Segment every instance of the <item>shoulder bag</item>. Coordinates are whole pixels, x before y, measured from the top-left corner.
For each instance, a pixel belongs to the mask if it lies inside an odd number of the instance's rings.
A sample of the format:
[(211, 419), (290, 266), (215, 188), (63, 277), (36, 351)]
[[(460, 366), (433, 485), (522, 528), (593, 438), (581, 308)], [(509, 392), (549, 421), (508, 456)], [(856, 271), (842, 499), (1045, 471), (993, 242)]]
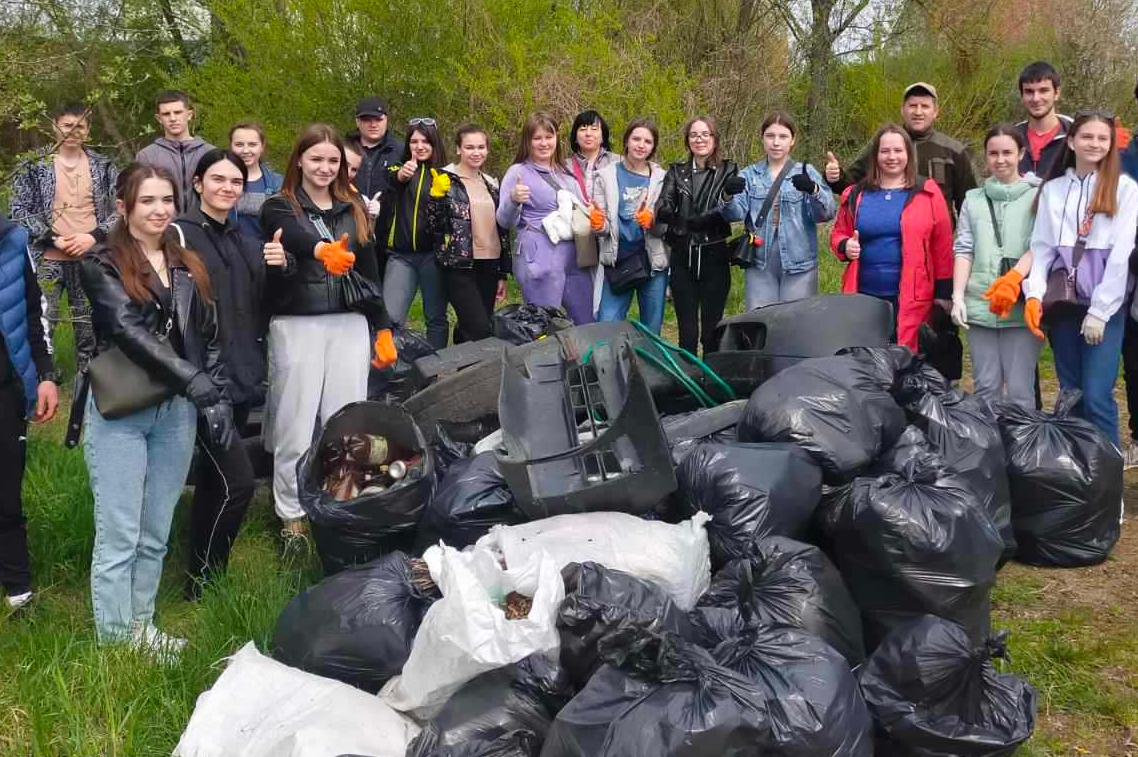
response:
[[(341, 288), (343, 304), (347, 310), (364, 315), (370, 323), (380, 322), (386, 315), (386, 311), (381, 287), (375, 282), (361, 274), (353, 268), (341, 278)], [(309, 218), (319, 234), (328, 241), (335, 239), (321, 216), (309, 213)]]
[[(1084, 219), (1079, 228), (1072, 254), (1072, 265), (1070, 270), (1060, 265), (1053, 266), (1048, 274), (1046, 290), (1041, 302), (1045, 320), (1052, 321), (1065, 315), (1077, 315), (1085, 311), (1086, 307), (1078, 302), (1077, 289), (1077, 270), (1086, 250), (1087, 239), (1093, 218), (1089, 202)], [(1057, 262), (1062, 264), (1061, 257)]]
[[(1003, 246), (1002, 235), (991, 198), (985, 194), (985, 198), (993, 228), (996, 244), (1002, 254)], [(1013, 269), (1018, 262), (1018, 258), (1013, 258), (1002, 256), (1000, 261), (999, 274), (1001, 276), (1005, 275)]]
[[(750, 231), (745, 231), (738, 239), (730, 259), (731, 264), (746, 268), (754, 265), (757, 255), (757, 249), (765, 243), (763, 238)], [(778, 195), (781, 185), (788, 174), (794, 162), (789, 160), (775, 178), (761, 208), (756, 222), (757, 230), (760, 233)]]
[[(573, 204), (573, 210), (570, 221), (576, 254), (576, 262), (579, 268), (590, 268), (599, 264), (599, 256), (597, 240), (592, 228), (589, 216), (583, 207), (575, 200)], [(539, 176), (556, 192), (564, 189), (543, 172), (538, 171)], [(583, 178), (576, 178), (583, 192), (584, 185)], [(576, 159), (571, 159), (576, 167)]]

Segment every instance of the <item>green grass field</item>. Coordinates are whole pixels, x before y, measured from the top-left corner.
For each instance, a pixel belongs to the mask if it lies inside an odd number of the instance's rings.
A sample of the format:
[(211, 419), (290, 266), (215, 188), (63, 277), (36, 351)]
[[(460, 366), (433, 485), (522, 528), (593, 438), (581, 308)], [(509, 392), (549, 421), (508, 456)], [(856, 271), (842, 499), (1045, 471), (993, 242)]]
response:
[[(223, 668), (218, 662), (251, 639), (265, 650), (279, 611), (297, 591), (319, 579), (319, 567), (312, 554), (284, 563), (277, 554), (277, 522), (266, 490), (260, 489), (236, 547), (228, 576), (208, 589), (202, 602), (190, 605), (181, 600), (181, 570), (185, 562), (187, 497), (179, 508), (159, 601), (160, 626), (191, 640), (179, 664), (165, 669), (126, 649), (101, 649), (95, 643), (89, 595), (89, 564), (93, 538), (92, 500), (81, 450), (66, 451), (61, 444), (64, 419), (32, 431), (24, 490), (38, 597), (28, 615), (0, 619), (0, 757), (105, 755), (109, 757), (145, 757), (170, 754), (191, 714), (197, 696), (212, 684)], [(1131, 755), (1130, 729), (1138, 726), (1138, 640), (1135, 636), (1138, 560), (1131, 531), (1125, 530), (1117, 555), (1100, 568), (1059, 572), (1012, 566), (1004, 570), (996, 594), (995, 626), (1012, 629), (1010, 669), (1027, 676), (1040, 690), (1039, 734), (1020, 754), (1036, 757), (1083, 754)], [(823, 272), (823, 289), (836, 292), (839, 269), (828, 257)], [(58, 353), (71, 354), (70, 333), (65, 327), (58, 334)], [(741, 311), (741, 286), (734, 287), (729, 312)], [(74, 371), (74, 361), (61, 359), (66, 375)], [(674, 319), (669, 311), (668, 335), (674, 339)]]

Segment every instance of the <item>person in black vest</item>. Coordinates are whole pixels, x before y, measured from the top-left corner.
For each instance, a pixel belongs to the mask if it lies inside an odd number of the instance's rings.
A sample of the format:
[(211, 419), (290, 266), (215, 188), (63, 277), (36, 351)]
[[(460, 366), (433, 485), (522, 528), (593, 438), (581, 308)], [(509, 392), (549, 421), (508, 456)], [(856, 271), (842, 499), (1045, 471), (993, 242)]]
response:
[(6, 593), (8, 606), (14, 610), (25, 607), (32, 597), (31, 575), (26, 523), (22, 510), (21, 487), (26, 461), (27, 419), (39, 424), (49, 422), (55, 415), (58, 403), (58, 391), (42, 318), (42, 295), (28, 252), (28, 232), (0, 215), (0, 373), (0, 580)]

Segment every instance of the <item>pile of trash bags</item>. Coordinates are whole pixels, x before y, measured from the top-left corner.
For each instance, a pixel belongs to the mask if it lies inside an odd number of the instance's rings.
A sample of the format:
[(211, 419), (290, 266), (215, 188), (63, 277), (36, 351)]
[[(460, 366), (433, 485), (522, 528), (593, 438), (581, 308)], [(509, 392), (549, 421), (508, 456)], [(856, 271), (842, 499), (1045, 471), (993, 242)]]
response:
[[(407, 757), (687, 757), (742, 754), (823, 757), (1009, 755), (1033, 733), (1037, 694), (1029, 683), (1001, 669), (1008, 639), (991, 628), (991, 593), (999, 569), (1009, 558), (1054, 567), (1103, 561), (1117, 540), (1122, 461), (1113, 445), (1072, 412), (1077, 398), (1063, 397), (1053, 414), (988, 403), (954, 389), (928, 364), (900, 347), (854, 347), (835, 355), (791, 362), (743, 400), (666, 417), (644, 430), (670, 451), (675, 484), (660, 488), (655, 508), (577, 496), (576, 511), (539, 518), (549, 503), (529, 502), (502, 471), (501, 433), (476, 443), (456, 442), (442, 423), (430, 445), (398, 404), (357, 403), (331, 418), (297, 471), (326, 577), (284, 607), (271, 637), (272, 661), (246, 646), (200, 700), (175, 754)], [(581, 349), (571, 357), (587, 390), (547, 356), (529, 365), (551, 385), (606, 399), (640, 379), (620, 365), (634, 350), (616, 346), (593, 365)], [(591, 485), (595, 453), (634, 490), (644, 472), (621, 464), (622, 440), (605, 447), (602, 405), (592, 400), (559, 415), (593, 431), (583, 455), (562, 438), (556, 455), (581, 461), (579, 488)], [(344, 462), (376, 466), (365, 475), (389, 475), (394, 460), (414, 461), (415, 480), (340, 499), (327, 471)], [(380, 456), (375, 436), (385, 438), (389, 453)]]

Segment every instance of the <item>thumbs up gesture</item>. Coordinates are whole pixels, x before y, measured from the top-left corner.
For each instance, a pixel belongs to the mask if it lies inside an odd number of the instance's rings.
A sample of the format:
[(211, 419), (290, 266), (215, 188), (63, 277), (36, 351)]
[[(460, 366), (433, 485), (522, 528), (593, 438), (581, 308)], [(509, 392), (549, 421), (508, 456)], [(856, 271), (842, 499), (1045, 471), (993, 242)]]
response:
[(344, 233), (337, 242), (322, 242), (316, 245), (314, 256), (322, 262), (326, 270), (334, 276), (341, 276), (350, 271), (354, 264), (355, 256), (348, 248), (349, 242), (349, 235)]
[(806, 194), (813, 194), (818, 190), (818, 186), (809, 175), (807, 172), (807, 164), (803, 161), (800, 173), (793, 175), (791, 179), (792, 186), (797, 190)]
[(837, 157), (831, 152), (826, 152), (826, 161), (824, 169), (825, 178), (827, 182), (832, 183), (839, 181), (841, 174), (841, 168)]
[(377, 218), (380, 214), (381, 208), (380, 196), (382, 195), (382, 190), (375, 193), (374, 197), (367, 198), (365, 194), (367, 214), (373, 219)]
[(855, 260), (859, 258), (861, 253), (861, 248), (859, 238), (859, 232), (855, 230), (852, 235), (846, 240), (845, 251), (845, 257), (849, 260)]
[(401, 183), (407, 183), (411, 179), (418, 167), (418, 162), (413, 159), (407, 161), (401, 166), (396, 175), (397, 180)]
[(523, 204), (529, 201), (531, 196), (531, 192), (529, 187), (519, 180), (515, 185), (511, 193), (511, 199), (518, 204)]
[(263, 256), (266, 265), (280, 267), (286, 265), (286, 255), (281, 240), (283, 230), (278, 228), (270, 241), (265, 243), (263, 249)]

